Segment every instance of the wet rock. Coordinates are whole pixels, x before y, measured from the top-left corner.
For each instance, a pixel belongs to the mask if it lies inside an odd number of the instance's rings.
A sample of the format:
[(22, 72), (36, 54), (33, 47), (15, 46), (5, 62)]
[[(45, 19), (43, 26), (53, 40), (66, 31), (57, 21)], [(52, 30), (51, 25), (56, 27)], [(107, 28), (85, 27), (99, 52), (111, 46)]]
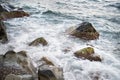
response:
[(10, 74), (6, 76), (5, 80), (34, 80), (32, 76), (30, 75), (20, 75)]
[(80, 24), (81, 25), (75, 26), (78, 28), (73, 27), (71, 28), (67, 31), (70, 35), (75, 36), (82, 39), (87, 40), (91, 40), (98, 39), (99, 38), (99, 34), (92, 25), (92, 24), (88, 22), (84, 22)]
[(6, 12), (8, 11), (4, 8), (3, 7), (0, 3), (0, 13), (2, 12)]
[(6, 32), (4, 23), (0, 20), (0, 42), (5, 43), (8, 41), (7, 37), (7, 33)]
[(13, 18), (18, 18), (26, 16), (29, 16), (29, 14), (23, 11), (11, 11), (9, 12), (2, 12), (0, 15), (0, 20), (5, 20)]
[(31, 46), (39, 46), (37, 45), (42, 44), (44, 46), (48, 44), (48, 43), (43, 37), (39, 37), (41, 38), (38, 38), (33, 41), (28, 45)]
[(54, 66), (52, 67), (46, 66), (44, 65), (43, 67), (42, 65), (38, 71), (38, 80), (64, 80), (63, 75), (63, 70), (60, 68)]
[(51, 70), (38, 70), (38, 80), (57, 80), (57, 79)]
[(43, 57), (41, 60), (45, 62), (47, 65), (51, 65), (54, 66), (53, 62), (47, 59), (47, 57)]
[(21, 51), (17, 53), (17, 60), (18, 64), (22, 66), (23, 70), (24, 69), (31, 74), (34, 75), (36, 74), (36, 69), (33, 64), (32, 61), (28, 56), (26, 51)]
[(93, 48), (91, 47), (87, 47), (85, 48), (84, 48), (75, 52), (74, 55), (78, 58), (87, 59), (91, 61), (102, 61), (102, 60), (99, 55), (95, 55), (94, 53), (95, 53)]
[(5, 55), (1, 55), (2, 61), (0, 61), (0, 74), (1, 72), (0, 76), (0, 80), (4, 80), (6, 76), (10, 74), (19, 75), (28, 75), (28, 74), (34, 77), (36, 75), (36, 71), (34, 70), (36, 70), (30, 59), (27, 55), (25, 51), (21, 51), (17, 53), (14, 51), (12, 50), (7, 52), (6, 51)]
[(41, 80), (64, 80), (63, 75), (63, 69), (59, 66), (54, 65), (52, 61), (50, 61), (47, 57), (43, 57), (40, 61), (41, 63), (39, 67), (38, 68), (38, 79)]

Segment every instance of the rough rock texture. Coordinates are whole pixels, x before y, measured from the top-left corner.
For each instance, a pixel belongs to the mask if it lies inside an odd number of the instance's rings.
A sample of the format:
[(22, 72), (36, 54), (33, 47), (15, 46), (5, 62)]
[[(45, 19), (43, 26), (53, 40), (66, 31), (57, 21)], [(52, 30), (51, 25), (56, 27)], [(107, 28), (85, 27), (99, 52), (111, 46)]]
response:
[(86, 47), (88, 48), (84, 48), (79, 50), (74, 53), (75, 56), (79, 58), (87, 59), (91, 61), (102, 61), (102, 60), (99, 55), (94, 55), (94, 53), (95, 53), (93, 48), (91, 47)]
[(6, 76), (5, 80), (34, 80), (32, 76), (30, 75), (20, 75), (10, 74)]
[(58, 66), (54, 65), (52, 61), (50, 61), (47, 57), (43, 57), (41, 60), (42, 64), (38, 67), (38, 79), (41, 80), (64, 80), (63, 75), (63, 69)]
[(5, 20), (13, 18), (18, 18), (26, 16), (29, 16), (29, 14), (23, 11), (11, 11), (9, 12), (2, 12), (0, 15), (0, 20)]
[(6, 12), (8, 11), (4, 8), (3, 7), (0, 3), (0, 13), (2, 12)]
[(39, 70), (38, 71), (38, 80), (64, 80), (63, 75), (63, 70), (61, 68), (54, 66), (50, 66), (52, 67), (48, 66), (44, 65), (45, 66), (40, 66)]
[(43, 37), (39, 37), (41, 38), (38, 38), (33, 41), (28, 45), (31, 46), (39, 46), (37, 45), (42, 44), (44, 46), (48, 44), (48, 43)]
[(27, 55), (25, 51), (21, 51), (17, 53), (13, 51), (9, 51), (4, 54), (6, 55), (1, 55), (0, 59), (1, 58), (0, 60), (3, 60), (1, 61), (0, 62), (0, 74), (1, 72), (0, 76), (0, 80), (4, 80), (7, 75), (12, 74), (19, 75), (23, 75), (28, 74), (34, 76), (36, 72), (35, 71), (34, 72), (35, 68), (32, 64), (31, 60), (30, 59)]
[(81, 24), (76, 27), (78, 28), (70, 28), (69, 30), (69, 34), (72, 34), (70, 35), (75, 36), (82, 39), (87, 40), (91, 40), (98, 39), (99, 38), (99, 34), (92, 25), (92, 24), (88, 22), (85, 22), (81, 23)]
[(0, 42), (4, 43), (8, 41), (6, 32), (4, 23), (0, 20)]
[(57, 79), (51, 70), (38, 70), (38, 80), (57, 80)]
[(34, 75), (36, 74), (36, 69), (32, 63), (31, 59), (29, 58), (26, 51), (21, 51), (17, 53), (17, 63), (22, 66), (23, 70), (24, 69), (31, 74)]
[(46, 63), (46, 65), (50, 65), (54, 66), (55, 65), (51, 62), (53, 61), (48, 60), (47, 57), (42, 57), (44, 58), (40, 59)]
[(23, 11), (22, 8), (16, 7), (13, 6), (7, 3), (2, 3), (4, 4), (0, 4), (0, 20), (5, 20), (13, 18), (18, 18), (26, 16), (30, 16), (29, 15), (28, 13)]

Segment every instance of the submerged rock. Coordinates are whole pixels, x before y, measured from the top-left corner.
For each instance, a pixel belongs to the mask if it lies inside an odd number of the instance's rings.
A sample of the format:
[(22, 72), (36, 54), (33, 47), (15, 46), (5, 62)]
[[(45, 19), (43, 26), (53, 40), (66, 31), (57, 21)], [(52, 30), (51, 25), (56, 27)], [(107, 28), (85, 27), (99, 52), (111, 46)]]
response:
[(88, 22), (85, 22), (81, 23), (81, 24), (76, 27), (78, 28), (70, 28), (68, 32), (69, 32), (70, 35), (75, 36), (82, 39), (87, 40), (91, 40), (98, 39), (99, 38), (99, 34), (92, 25), (92, 24)]
[(5, 55), (1, 55), (2, 61), (0, 61), (0, 74), (1, 72), (0, 76), (0, 80), (4, 80), (6, 76), (10, 74), (21, 75), (27, 75), (28, 74), (34, 77), (34, 76), (36, 73), (36, 71), (34, 70), (36, 70), (32, 63), (30, 59), (27, 55), (25, 51), (21, 51), (17, 53), (14, 51), (12, 50), (7, 52), (6, 51)]
[(95, 53), (93, 48), (91, 47), (86, 47), (88, 48), (84, 48), (79, 50), (74, 53), (74, 55), (78, 58), (89, 59), (87, 60), (94, 61), (101, 61), (103, 60), (99, 57), (101, 56), (95, 55), (93, 54)]
[(4, 23), (0, 20), (0, 42), (4, 43), (8, 41), (7, 37), (7, 33), (6, 32)]
[(39, 37), (41, 38), (38, 38), (33, 41), (28, 45), (31, 46), (39, 46), (37, 45), (42, 44), (44, 46), (48, 44), (48, 43), (43, 37)]

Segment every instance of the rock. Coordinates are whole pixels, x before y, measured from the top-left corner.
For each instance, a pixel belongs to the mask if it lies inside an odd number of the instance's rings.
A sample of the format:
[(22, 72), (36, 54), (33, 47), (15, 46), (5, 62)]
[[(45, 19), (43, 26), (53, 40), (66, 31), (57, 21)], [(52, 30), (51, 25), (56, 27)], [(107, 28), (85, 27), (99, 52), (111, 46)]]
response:
[(0, 42), (5, 43), (8, 41), (7, 37), (7, 33), (6, 32), (4, 23), (0, 20)]
[(40, 59), (46, 63), (46, 65), (50, 65), (54, 66), (55, 65), (51, 62), (53, 61), (48, 60), (47, 57), (42, 57), (44, 58)]
[(17, 53), (17, 60), (18, 64), (22, 66), (23, 70), (24, 69), (31, 74), (34, 75), (36, 74), (36, 69), (33, 64), (32, 61), (28, 56), (26, 51), (21, 51)]
[(37, 45), (42, 44), (44, 46), (48, 44), (48, 43), (43, 37), (39, 37), (41, 38), (38, 38), (33, 41), (28, 45), (31, 46), (39, 46)]
[(34, 80), (32, 76), (30, 75), (20, 75), (10, 74), (6, 76), (5, 80)]
[[(64, 80), (63, 75), (63, 69), (60, 67), (55, 65), (49, 60), (45, 57), (43, 57), (39, 62), (41, 61), (41, 63), (39, 67), (38, 68), (38, 80)], [(43, 61), (43, 62), (42, 63), (42, 61)]]
[(38, 80), (64, 80), (63, 75), (63, 70), (60, 68), (54, 66), (52, 67), (46, 66), (44, 65), (43, 67), (42, 65), (38, 71)]
[(92, 24), (88, 22), (85, 22), (81, 23), (81, 24), (76, 27), (78, 28), (73, 27), (68, 30), (67, 33), (68, 31), (70, 35), (75, 36), (82, 39), (87, 40), (91, 40), (98, 39), (99, 38), (99, 34), (92, 25)]
[(0, 20), (5, 20), (13, 18), (18, 18), (26, 16), (29, 16), (29, 14), (23, 11), (11, 11), (9, 12), (2, 12), (0, 15)]
[[(0, 80), (4, 80), (6, 76), (10, 74), (19, 75), (30, 75), (34, 77), (35, 77), (36, 73), (36, 69), (32, 63), (31, 59), (28, 57), (25, 51), (21, 51), (17, 53), (14, 51), (12, 50), (7, 52), (6, 51), (5, 55), (1, 55), (1, 59), (0, 60), (3, 60), (1, 61), (0, 62), (0, 74), (1, 72), (0, 76)], [(23, 80), (22, 78), (21, 80)]]
[(38, 70), (38, 80), (57, 80), (57, 79), (51, 70)]
[(0, 5), (0, 13), (3, 12), (7, 12), (7, 10), (5, 8), (4, 9), (2, 5)]
[(95, 53), (93, 48), (91, 47), (87, 47), (85, 48), (84, 48), (75, 52), (74, 55), (78, 58), (89, 59), (87, 60), (94, 61), (102, 61), (100, 57), (101, 56), (95, 55), (93, 54)]
[(8, 66), (8, 63), (0, 63), (0, 80), (5, 80), (5, 77), (10, 74), (21, 75), (28, 74), (25, 70), (21, 69), (21, 67), (16, 65), (12, 65), (12, 63), (10, 66), (10, 62)]

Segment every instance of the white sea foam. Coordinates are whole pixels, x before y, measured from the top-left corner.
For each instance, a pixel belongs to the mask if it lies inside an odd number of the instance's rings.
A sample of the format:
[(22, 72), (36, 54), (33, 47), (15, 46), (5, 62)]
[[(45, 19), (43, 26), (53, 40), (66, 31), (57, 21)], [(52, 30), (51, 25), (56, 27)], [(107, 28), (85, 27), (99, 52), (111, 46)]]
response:
[[(114, 14), (115, 13), (111, 11), (110, 13), (106, 14), (106, 8), (105, 8), (103, 3), (106, 3), (103, 1), (110, 1), (111, 4), (114, 0), (97, 0), (99, 2), (94, 2), (95, 0), (91, 1), (81, 0), (82, 1), (72, 0), (68, 1), (68, 0), (61, 1), (61, 0), (32, 0), (20, 0), (17, 2), (11, 4), (25, 8), (23, 7), (27, 6), (31, 8), (27, 11), (32, 12), (32, 11), (29, 10), (37, 11), (39, 12), (37, 13), (32, 13), (30, 17), (19, 18), (6, 21), (8, 37), (9, 39), (9, 43), (3, 45), (2, 43), (0, 46), (0, 54), (4, 54), (6, 51), (14, 49), (16, 52), (23, 50), (27, 51), (29, 56), (30, 56), (35, 63), (39, 60), (44, 56), (48, 57), (56, 66), (60, 66), (63, 67), (64, 75), (65, 80), (92, 80), (91, 75), (97, 75), (100, 77), (99, 80), (120, 80), (119, 73), (120, 75), (120, 61), (116, 58), (115, 57), (113, 52), (115, 48), (114, 41), (112, 41), (112, 37), (108, 37), (110, 38), (109, 40), (107, 35), (106, 37), (106, 34), (101, 32), (102, 31), (115, 32), (119, 32), (119, 29), (117, 29), (118, 24), (114, 23), (114, 24), (111, 23), (107, 20), (103, 18), (97, 18), (93, 16), (95, 15), (100, 17), (103, 16), (109, 16)], [(74, 38), (66, 34), (65, 31), (68, 28), (77, 24), (78, 24), (83, 21), (86, 20), (92, 22), (96, 28), (100, 33), (100, 37), (99, 40), (87, 41), (83, 41), (77, 38)], [(95, 49), (95, 53), (100, 55), (100, 57), (104, 60), (101, 62), (97, 62), (79, 59), (75, 58), (73, 53), (78, 50), (87, 47), (87, 46), (91, 46)], [(28, 46), (29, 43), (39, 37), (43, 37), (48, 41), (48, 45), (46, 46), (38, 45), (40, 46), (33, 47)], [(45, 10), (49, 10), (63, 14), (68, 17), (64, 18), (64, 16), (45, 15), (41, 13), (47, 11)], [(54, 23), (53, 19), (63, 22)], [(68, 18), (71, 16), (77, 17), (80, 19), (78, 20), (75, 18)], [(66, 53), (63, 50), (66, 49), (70, 49), (70, 51)], [(111, 26), (109, 26), (104, 23), (107, 23)], [(60, 2), (57, 5), (56, 2)], [(62, 5), (63, 7), (60, 6)], [(54, 19), (52, 18), (55, 17)]]

